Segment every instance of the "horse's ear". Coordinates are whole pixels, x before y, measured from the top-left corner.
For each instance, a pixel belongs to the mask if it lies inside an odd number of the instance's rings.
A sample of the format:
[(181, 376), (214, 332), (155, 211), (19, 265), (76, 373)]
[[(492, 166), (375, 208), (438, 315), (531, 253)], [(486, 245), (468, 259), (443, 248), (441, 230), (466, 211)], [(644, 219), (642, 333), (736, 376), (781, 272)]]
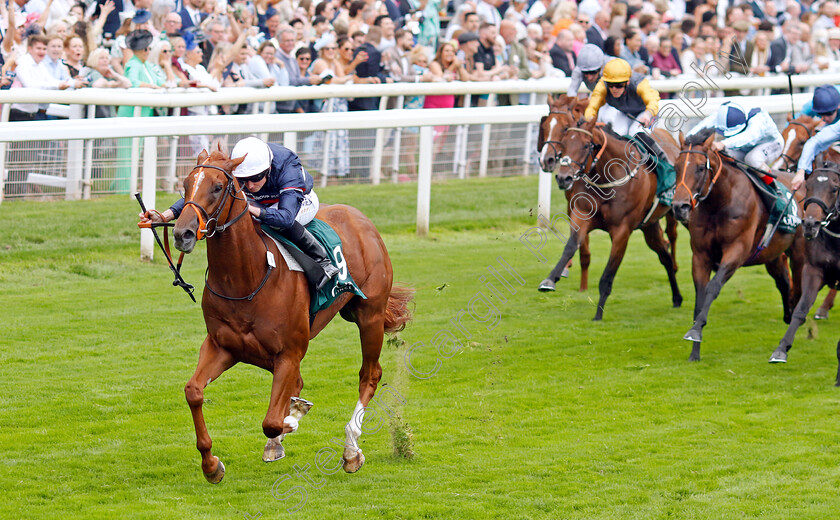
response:
[(787, 114), (786, 117), (787, 122), (790, 123), (793, 119), (791, 114)]
[(710, 148), (715, 139), (716, 135), (713, 131), (705, 141), (704, 143), (704, 147), (709, 148)]
[(244, 160), (247, 155), (248, 154), (246, 154), (241, 157), (236, 159), (232, 159), (230, 163), (230, 168), (231, 172), (237, 168)]
[(202, 164), (208, 158), (209, 154), (206, 149), (203, 149), (199, 155), (198, 155), (196, 164)]
[(680, 130), (678, 135), (679, 139), (679, 144), (681, 149), (684, 147), (685, 143), (685, 138), (683, 132)]
[(543, 116), (540, 121), (538, 128), (538, 132), (537, 151), (541, 150), (545, 142), (544, 122), (545, 122), (548, 116)]
[(554, 105), (555, 100), (554, 96), (550, 93), (548, 93), (547, 98), (547, 103), (549, 106), (550, 107)]

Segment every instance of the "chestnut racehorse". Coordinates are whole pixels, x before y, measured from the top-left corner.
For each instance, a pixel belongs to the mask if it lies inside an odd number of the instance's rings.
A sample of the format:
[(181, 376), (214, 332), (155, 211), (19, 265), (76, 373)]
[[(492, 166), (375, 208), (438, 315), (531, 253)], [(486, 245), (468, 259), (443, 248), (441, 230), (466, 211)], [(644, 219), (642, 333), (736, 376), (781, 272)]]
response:
[[(840, 165), (828, 161), (821, 167), (815, 168), (806, 183), (806, 197), (803, 204), (804, 208), (803, 231), (806, 242), (806, 261), (802, 274), (802, 294), (793, 313), (791, 323), (780, 343), (769, 359), (771, 363), (786, 362), (788, 352), (792, 346), (796, 332), (804, 322), (822, 286), (836, 287), (840, 281)], [(840, 343), (838, 343), (838, 372), (835, 384), (840, 387)]]
[[(800, 294), (801, 271), (805, 260), (804, 241), (800, 227), (793, 233), (776, 232), (763, 250), (760, 246), (769, 218), (769, 213), (746, 174), (710, 147), (715, 139), (713, 128), (686, 139), (680, 134), (681, 153), (676, 163), (677, 183), (672, 208), (676, 217), (682, 222), (687, 222), (691, 236), (692, 260), (692, 272), (696, 293), (693, 327), (686, 333), (684, 340), (694, 341), (690, 361), (699, 361), (702, 330), (706, 323), (711, 304), (718, 296), (723, 286), (739, 267), (764, 264), (768, 272), (774, 279), (782, 297), (785, 323), (789, 323), (793, 306), (798, 302)], [(790, 258), (793, 289), (791, 294), (791, 277), (785, 260), (784, 253)], [(791, 175), (786, 175), (785, 184), (790, 185)], [(710, 282), (710, 275), (713, 270), (717, 271)]]
[[(573, 207), (569, 214), (572, 231), (559, 262), (540, 286), (539, 290), (553, 290), (563, 268), (593, 228), (608, 231), (612, 241), (610, 256), (599, 283), (599, 301), (594, 320), (602, 320), (605, 301), (611, 292), (614, 279), (626, 250), (630, 234), (634, 229), (641, 228), (648, 246), (656, 252), (668, 275), (674, 307), (680, 307), (682, 299), (676, 280), (676, 266), (658, 220), (669, 213), (669, 207), (656, 203), (657, 177), (644, 158), (642, 151), (625, 138), (619, 136), (594, 120), (587, 123), (565, 127), (558, 121), (545, 134), (545, 147), (551, 145), (551, 151), (544, 154), (543, 163), (556, 165), (556, 179), (560, 189), (569, 191)], [(677, 157), (678, 149), (672, 137), (662, 130), (654, 130), (654, 136), (672, 160)], [(672, 250), (675, 246), (676, 234), (676, 223), (671, 216), (672, 225), (669, 230)]]
[[(773, 165), (773, 169), (795, 172), (805, 143), (809, 139), (815, 134), (816, 127), (821, 123), (820, 119), (802, 115), (793, 120), (789, 114), (787, 118), (789, 125), (783, 130), (784, 146), (783, 153)], [(814, 318), (818, 320), (828, 319), (829, 310), (833, 307), (837, 293), (837, 289), (831, 288), (820, 306), (815, 313)], [(829, 147), (823, 154), (823, 160), (840, 164), (840, 153)]]
[(344, 319), (356, 323), (360, 332), (362, 351), (358, 403), (345, 429), (344, 468), (347, 472), (357, 471), (365, 461), (357, 442), (365, 409), (375, 392), (382, 373), (379, 361), (384, 333), (401, 330), (410, 319), (408, 306), (414, 291), (392, 286), (392, 266), (384, 244), (373, 223), (355, 208), (341, 205), (322, 206), (316, 216), (329, 224), (340, 236), (345, 261), (338, 276), (343, 278), (348, 272), (367, 297), (363, 299), (351, 293), (342, 293), (330, 307), (317, 313), (310, 324), (310, 291), (303, 273), (289, 270), (275, 243), (266, 237), (248, 215), (248, 204), (232, 171), (244, 158), (232, 160), (221, 149), (210, 154), (203, 150), (184, 184), (186, 205), (174, 228), (175, 246), (188, 254), (200, 239), (207, 237), (208, 270), (202, 306), (208, 334), (201, 346), (195, 373), (186, 385), (185, 392), (193, 417), (202, 469), (208, 481), (218, 483), (224, 477), (224, 464), (210, 452), (212, 444), (203, 416), (204, 388), (240, 360), (272, 372), (273, 380), (269, 407), (261, 428), (268, 439), (263, 457), (267, 462), (284, 457), (283, 436), (297, 430), (298, 420), (312, 404), (297, 398), (303, 386), (299, 366), (311, 341), (339, 311)]

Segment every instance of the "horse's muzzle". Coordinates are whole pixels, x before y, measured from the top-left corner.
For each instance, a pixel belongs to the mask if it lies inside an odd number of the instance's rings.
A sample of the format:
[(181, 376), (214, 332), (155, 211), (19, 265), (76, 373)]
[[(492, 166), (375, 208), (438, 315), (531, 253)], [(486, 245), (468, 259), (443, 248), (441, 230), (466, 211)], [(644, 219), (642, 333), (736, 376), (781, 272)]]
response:
[(544, 172), (551, 173), (554, 169), (557, 163), (556, 158), (552, 155), (548, 155), (541, 158), (540, 163), (541, 167)]
[(817, 237), (819, 233), (822, 224), (813, 217), (808, 217), (802, 222), (803, 232), (806, 239), (811, 240)]
[(573, 175), (559, 173), (555, 175), (555, 176), (558, 187), (561, 190), (568, 190), (572, 187), (574, 180)]
[(684, 224), (688, 222), (691, 209), (690, 203), (674, 203), (672, 206), (672, 211), (675, 218), (679, 221)]
[(188, 228), (176, 228), (173, 232), (175, 247), (179, 250), (186, 253), (191, 253), (195, 246), (197, 241), (195, 232)]

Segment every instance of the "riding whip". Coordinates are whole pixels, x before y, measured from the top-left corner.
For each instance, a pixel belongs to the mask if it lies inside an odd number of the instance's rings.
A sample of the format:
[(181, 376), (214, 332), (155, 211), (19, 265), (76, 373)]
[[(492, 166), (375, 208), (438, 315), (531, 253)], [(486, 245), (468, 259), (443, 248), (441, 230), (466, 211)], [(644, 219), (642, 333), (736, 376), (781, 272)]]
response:
[[(186, 282), (180, 274), (180, 269), (183, 258), (183, 252), (179, 259), (177, 267), (173, 262), (168, 249), (161, 240), (157, 233), (156, 227), (164, 227), (164, 236), (167, 242), (168, 247), (168, 238), (166, 228), (174, 226), (174, 223), (154, 222), (146, 224), (138, 224), (138, 227), (151, 229), (158, 245), (164, 254), (170, 267), (176, 279), (172, 282), (173, 286), (181, 287), (190, 297), (193, 302), (197, 302), (194, 296), (194, 286)], [(140, 192), (136, 192), (135, 196), (144, 214), (148, 211), (147, 210), (141, 196)]]
[(791, 118), (794, 119), (795, 117), (794, 101), (793, 97), (792, 76), (790, 73), (787, 74), (789, 86), (789, 93), (791, 100)]

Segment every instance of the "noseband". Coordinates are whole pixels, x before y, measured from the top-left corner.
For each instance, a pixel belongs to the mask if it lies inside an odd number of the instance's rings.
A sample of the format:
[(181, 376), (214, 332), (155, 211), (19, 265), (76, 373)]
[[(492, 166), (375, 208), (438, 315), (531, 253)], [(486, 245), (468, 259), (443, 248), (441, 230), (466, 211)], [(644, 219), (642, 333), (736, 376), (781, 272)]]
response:
[[(222, 172), (228, 179), (222, 199), (211, 215), (199, 204), (191, 200), (185, 202), (185, 206), (192, 206), (195, 208), (199, 224), (196, 236), (198, 240), (208, 237), (214, 236), (216, 232), (222, 233), (242, 217), (248, 212), (247, 200), (236, 196), (244, 187), (240, 187), (238, 191), (234, 189), (234, 178), (231, 173), (220, 167), (210, 165), (202, 164), (194, 167), (190, 174), (197, 170), (204, 168), (214, 169)], [(223, 209), (227, 204), (228, 197), (238, 200), (242, 200), (247, 202), (243, 212), (238, 215), (221, 226), (217, 226), (218, 218)], [(227, 215), (230, 216), (230, 208)], [(232, 203), (230, 207), (232, 210)]]
[[(677, 185), (675, 191), (682, 187), (689, 193), (691, 208), (692, 210), (698, 204), (707, 198), (711, 192), (721, 173), (723, 168), (722, 161), (719, 153), (716, 150), (719, 164), (718, 168), (714, 175), (710, 180), (705, 194), (701, 194), (699, 190), (693, 194), (685, 182), (688, 163), (687, 158), (682, 169), (682, 176)], [(705, 160), (705, 164), (704, 173), (711, 172), (711, 168), (709, 155), (704, 150), (692, 150), (693, 145), (689, 145), (689, 149), (680, 151), (680, 155), (687, 154), (698, 154), (703, 156)]]

